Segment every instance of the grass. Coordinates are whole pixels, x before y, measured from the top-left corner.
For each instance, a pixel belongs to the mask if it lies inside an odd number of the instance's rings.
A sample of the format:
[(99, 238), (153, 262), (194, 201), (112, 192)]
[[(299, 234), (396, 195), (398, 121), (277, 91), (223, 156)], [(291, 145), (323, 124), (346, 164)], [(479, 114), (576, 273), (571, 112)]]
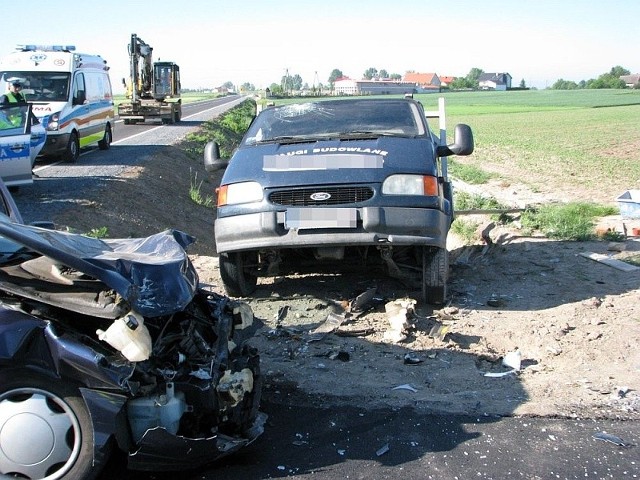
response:
[(190, 174), (191, 179), (189, 192), (189, 196), (192, 201), (197, 204), (209, 208), (214, 208), (216, 205), (216, 201), (212, 196), (206, 195), (202, 195), (201, 190), (203, 181), (198, 182), (197, 176), (197, 172), (191, 176)]
[(525, 211), (520, 219), (524, 229), (540, 231), (550, 238), (561, 240), (586, 241), (595, 238), (594, 223), (596, 218), (617, 213), (613, 207), (596, 205), (588, 203), (575, 202), (561, 205), (544, 205), (534, 210)]
[(457, 162), (455, 160), (449, 159), (448, 166), (448, 173), (453, 177), (469, 184), (484, 184), (495, 175), (487, 172), (474, 165), (469, 165)]

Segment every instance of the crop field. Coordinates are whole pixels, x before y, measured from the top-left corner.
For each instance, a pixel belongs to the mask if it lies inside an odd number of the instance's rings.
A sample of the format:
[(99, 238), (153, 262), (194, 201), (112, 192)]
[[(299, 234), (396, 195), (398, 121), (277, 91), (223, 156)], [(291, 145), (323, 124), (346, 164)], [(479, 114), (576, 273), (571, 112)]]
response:
[[(539, 191), (550, 191), (557, 189), (575, 193), (583, 192), (583, 198), (608, 203), (625, 190), (640, 188), (640, 90), (577, 90), (573, 91), (533, 90), (532, 91), (447, 93), (442, 95), (446, 102), (448, 134), (452, 134), (455, 123), (467, 123), (473, 128), (477, 151), (470, 157), (456, 158), (456, 162), (468, 164), (502, 177), (508, 182), (523, 182)], [(436, 109), (438, 95), (416, 95), (428, 110)]]

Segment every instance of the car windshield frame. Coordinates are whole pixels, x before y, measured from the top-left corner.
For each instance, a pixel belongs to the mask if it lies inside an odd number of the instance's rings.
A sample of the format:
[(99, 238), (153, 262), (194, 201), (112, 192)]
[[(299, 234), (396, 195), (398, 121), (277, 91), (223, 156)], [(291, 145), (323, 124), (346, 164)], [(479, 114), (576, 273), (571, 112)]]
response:
[(256, 118), (248, 130), (243, 140), (243, 145), (248, 146), (264, 143), (281, 142), (292, 142), (312, 140), (355, 138), (387, 136), (413, 137), (427, 134), (428, 130), (423, 114), (417, 103), (400, 99), (366, 100), (352, 100), (326, 101), (290, 104), (265, 109)]

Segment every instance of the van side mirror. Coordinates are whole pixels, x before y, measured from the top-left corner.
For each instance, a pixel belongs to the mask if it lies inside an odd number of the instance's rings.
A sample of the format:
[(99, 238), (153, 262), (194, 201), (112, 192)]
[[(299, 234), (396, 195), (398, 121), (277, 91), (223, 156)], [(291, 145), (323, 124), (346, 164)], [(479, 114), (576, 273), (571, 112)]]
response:
[(454, 143), (446, 146), (442, 145), (437, 147), (437, 152), (438, 156), (444, 156), (457, 155), (464, 156), (472, 154), (474, 150), (474, 142), (472, 130), (467, 124), (456, 124), (454, 131)]
[(214, 141), (210, 141), (205, 145), (204, 154), (204, 164), (206, 172), (213, 172), (222, 169), (226, 168), (229, 162), (220, 158), (220, 152), (218, 143)]
[(76, 94), (73, 99), (73, 105), (82, 105), (85, 103), (86, 99), (86, 94), (84, 90), (78, 90)]

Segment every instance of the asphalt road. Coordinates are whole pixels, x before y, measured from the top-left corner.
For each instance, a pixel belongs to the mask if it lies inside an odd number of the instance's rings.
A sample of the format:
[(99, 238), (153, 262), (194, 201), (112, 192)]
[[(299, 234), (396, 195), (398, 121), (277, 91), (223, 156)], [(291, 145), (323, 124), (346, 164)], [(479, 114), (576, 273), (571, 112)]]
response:
[(148, 121), (143, 124), (124, 125), (122, 121), (117, 121), (113, 132), (114, 140), (110, 149), (105, 151), (100, 150), (96, 147), (82, 149), (80, 157), (76, 163), (68, 163), (38, 158), (34, 170), (34, 185), (21, 187), (13, 196), (26, 222), (50, 220), (61, 209), (69, 208), (85, 189), (93, 188), (105, 179), (119, 175), (126, 168), (136, 164), (143, 158), (166, 145), (174, 144), (188, 133), (196, 129), (205, 121), (213, 118), (244, 99), (240, 96), (232, 96), (183, 105), (182, 121), (173, 125), (163, 125), (159, 122)]
[(359, 406), (339, 407), (319, 407), (297, 406), (295, 398), (273, 392), (271, 400), (263, 401), (263, 409), (269, 416), (264, 434), (251, 445), (215, 465), (201, 471), (155, 474), (126, 471), (124, 458), (120, 456), (114, 458), (100, 480), (159, 480), (179, 478), (187, 480), (223, 480), (285, 478), (300, 479), (431, 479), (435, 480), (496, 479), (627, 479), (640, 478), (640, 425), (636, 422), (597, 420), (539, 418), (439, 416), (420, 414), (410, 407), (396, 410), (368, 410)]

